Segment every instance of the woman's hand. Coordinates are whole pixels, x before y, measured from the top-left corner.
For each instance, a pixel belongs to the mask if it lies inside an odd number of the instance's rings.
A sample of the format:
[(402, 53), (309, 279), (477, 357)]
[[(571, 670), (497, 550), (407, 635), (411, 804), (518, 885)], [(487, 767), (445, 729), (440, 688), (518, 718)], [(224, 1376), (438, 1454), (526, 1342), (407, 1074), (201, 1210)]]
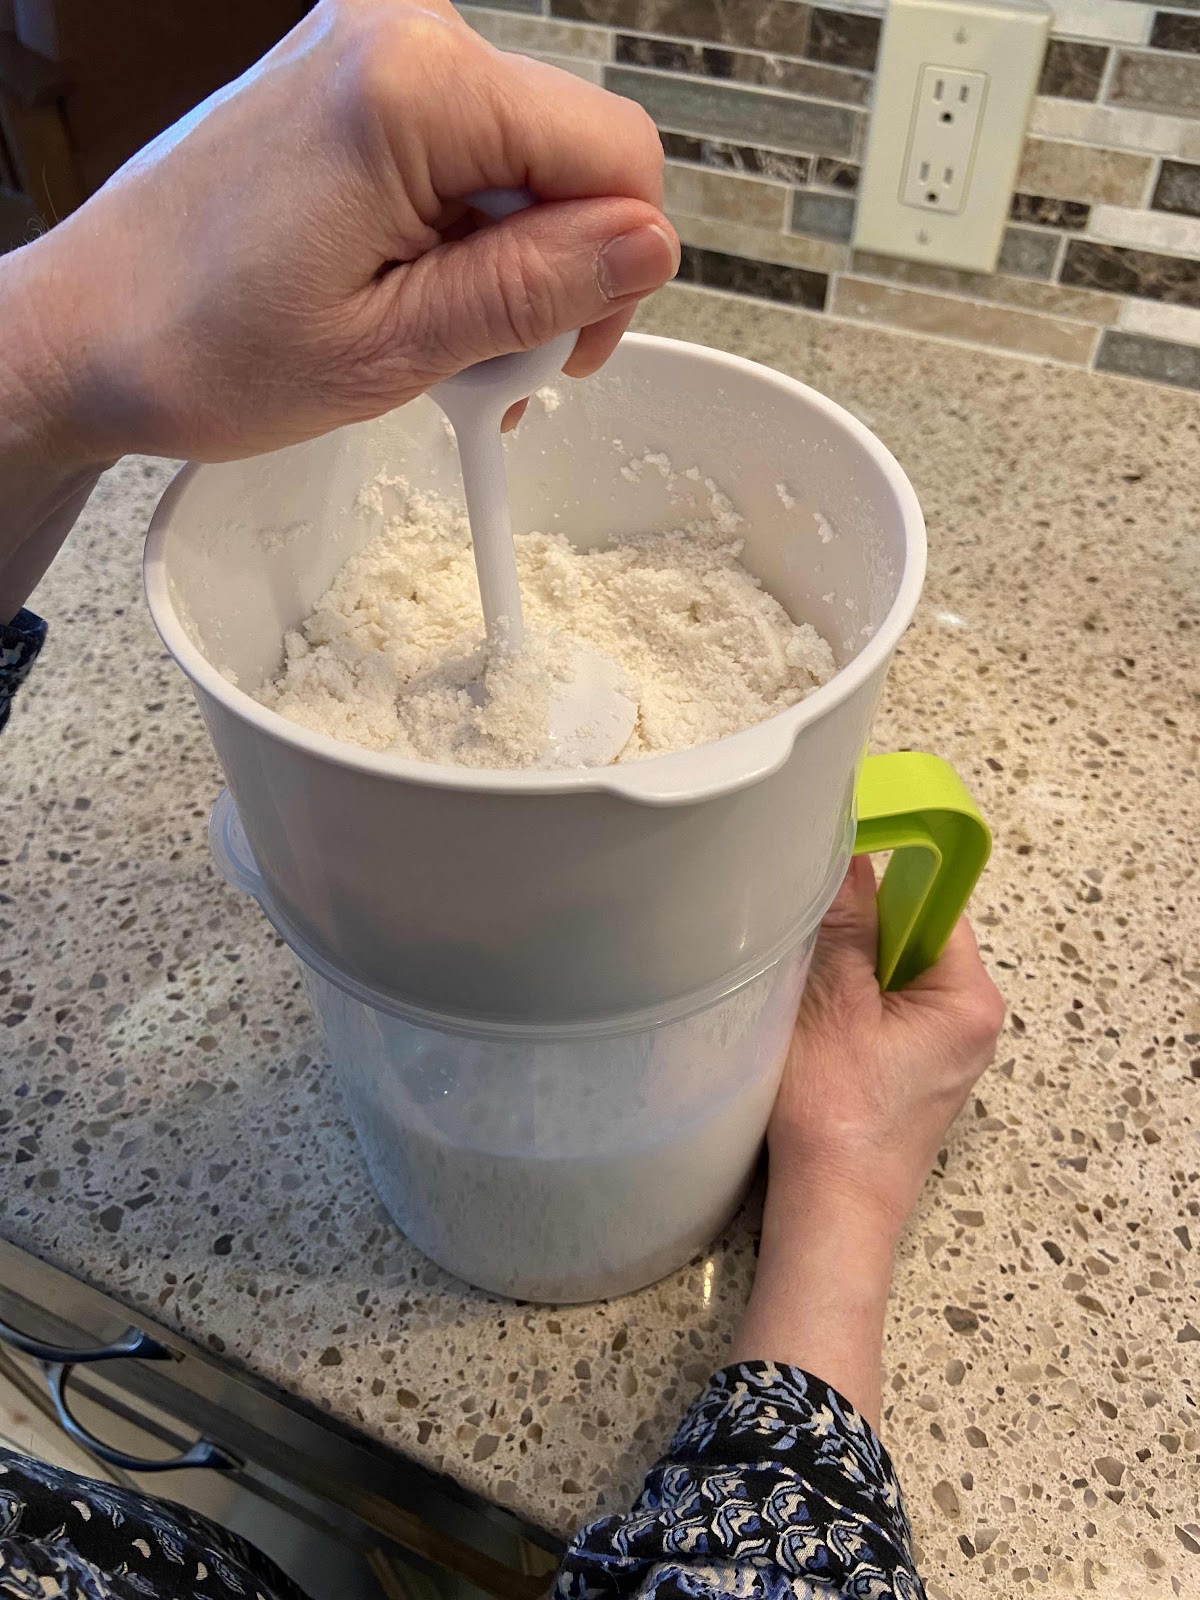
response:
[(897, 1240), (952, 1122), (993, 1055), (1004, 1016), (1004, 1002), (983, 968), (969, 924), (962, 920), (937, 964), (901, 992), (881, 993), (874, 974), (878, 933), (873, 870), (867, 858), (856, 859), (821, 929), (785, 1073), (768, 1134), (770, 1166), (763, 1236), (753, 1294), (733, 1344), (732, 1360), (778, 1360), (804, 1367), (840, 1390), (877, 1427), (883, 1321)]
[[(639, 107), (556, 69), (496, 50), (471, 31), (446, 0), (325, 0), (254, 68), (148, 146), (75, 214), (0, 268), (3, 304), (27, 330), (22, 343), (24, 398), (43, 453), (101, 462), (131, 450), (217, 460), (269, 450), (390, 409), (466, 365), (583, 328), (568, 372), (583, 376), (607, 359), (639, 299), (674, 275), (678, 241), (660, 210), (662, 151), (654, 126)], [(487, 187), (528, 187), (543, 204), (477, 233), (463, 197)]]
[[(447, 0), (322, 0), (303, 22), (243, 78), (213, 96), (136, 156), (81, 208), (39, 241), (0, 260), (0, 502), (0, 623), (12, 618), (51, 561), (103, 467), (129, 451), (219, 461), (272, 450), (390, 410), (465, 366), (582, 328), (567, 373), (583, 377), (607, 359), (641, 298), (675, 274), (679, 242), (662, 213), (662, 147), (651, 121), (638, 106), (550, 67), (497, 51), (467, 28)], [(541, 204), (480, 231), (463, 199), (481, 189), (527, 187)]]
[(875, 974), (877, 940), (876, 885), (869, 857), (854, 859), (843, 886), (823, 922), (782, 1085), (768, 1132), (772, 1183), (805, 1187), (815, 1181), (878, 1215), (880, 1224), (896, 1234), (914, 1207), (948, 1129), (993, 1056), (1005, 1013), (1004, 1001), (984, 969), (968, 922), (960, 921), (939, 961), (902, 991), (881, 993)]

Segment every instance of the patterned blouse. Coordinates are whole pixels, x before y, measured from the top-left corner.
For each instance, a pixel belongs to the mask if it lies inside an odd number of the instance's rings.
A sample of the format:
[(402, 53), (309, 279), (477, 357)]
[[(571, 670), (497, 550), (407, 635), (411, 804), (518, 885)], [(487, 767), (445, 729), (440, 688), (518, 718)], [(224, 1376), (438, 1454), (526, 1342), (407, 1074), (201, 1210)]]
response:
[[(925, 1591), (914, 1567), (908, 1522), (890, 1460), (871, 1428), (835, 1390), (797, 1368), (749, 1362), (718, 1371), (686, 1415), (665, 1457), (652, 1469), (630, 1513), (600, 1518), (575, 1536), (558, 1571), (553, 1600), (922, 1600)], [(301, 1590), (251, 1545), (184, 1508), (0, 1450), (0, 1597), (4, 1600), (305, 1600)]]
[(9, 623), (0, 623), (0, 731), (7, 723), (15, 693), (29, 672), (46, 636), (47, 624), (28, 609), (21, 609)]
[[(689, 1410), (664, 1457), (654, 1466), (629, 1514), (604, 1517), (577, 1533), (557, 1574), (553, 1600), (903, 1600), (924, 1600), (925, 1591), (914, 1566), (909, 1525), (890, 1458), (869, 1425), (839, 1393), (799, 1368), (750, 1362), (718, 1371)], [(304, 1593), (270, 1561), (239, 1538), (177, 1504), (100, 1482), (0, 1449), (0, 1600), (305, 1600)], [(0, 631), (0, 725), (45, 636), (45, 624), (26, 610)]]

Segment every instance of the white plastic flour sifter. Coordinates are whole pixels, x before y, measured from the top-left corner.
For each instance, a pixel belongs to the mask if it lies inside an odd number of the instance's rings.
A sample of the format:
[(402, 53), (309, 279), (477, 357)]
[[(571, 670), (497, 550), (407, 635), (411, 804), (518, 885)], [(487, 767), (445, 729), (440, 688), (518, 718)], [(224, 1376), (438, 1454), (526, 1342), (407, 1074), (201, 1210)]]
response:
[[(560, 528), (585, 549), (621, 530), (664, 531), (703, 515), (704, 478), (713, 478), (743, 518), (744, 561), (794, 617), (812, 622), (833, 646), (838, 673), (802, 703), (747, 731), (700, 748), (604, 768), (497, 772), (430, 765), (344, 745), (266, 710), (248, 692), (278, 672), (283, 640), (410, 491), (460, 494), (458, 459), (433, 400), (421, 399), (379, 420), (247, 462), (183, 468), (157, 508), (146, 551), (146, 590), (161, 637), (192, 682), (228, 781), (209, 828), (219, 866), (252, 894), (297, 957), (380, 1197), (415, 1245), (475, 1285), (521, 1298), (582, 1300), (631, 1290), (678, 1266), (715, 1237), (743, 1196), (771, 1107), (818, 924), (854, 850), (893, 850), (880, 892), (882, 978), (903, 983), (937, 956), (988, 854), (988, 833), (953, 771), (931, 755), (864, 756), (874, 705), (924, 579), (925, 531), (913, 489), (890, 454), (854, 417), (804, 385), (754, 363), (689, 344), (630, 334), (594, 379), (561, 385), (553, 416), (534, 406), (505, 450), (514, 529)], [(359, 491), (382, 472), (405, 480), (367, 512)], [(645, 454), (669, 457), (675, 474), (621, 470)]]

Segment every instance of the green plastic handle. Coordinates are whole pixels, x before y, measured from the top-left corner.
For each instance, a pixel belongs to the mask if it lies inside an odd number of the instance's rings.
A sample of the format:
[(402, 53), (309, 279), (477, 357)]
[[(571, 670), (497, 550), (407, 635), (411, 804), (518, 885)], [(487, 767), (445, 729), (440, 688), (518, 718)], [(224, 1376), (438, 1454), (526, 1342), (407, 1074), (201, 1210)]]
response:
[(854, 854), (893, 851), (878, 891), (879, 934), (877, 976), (883, 989), (899, 989), (937, 961), (966, 905), (991, 852), (991, 834), (973, 800), (952, 766), (937, 757), (912, 751), (865, 758), (856, 790), (858, 819)]

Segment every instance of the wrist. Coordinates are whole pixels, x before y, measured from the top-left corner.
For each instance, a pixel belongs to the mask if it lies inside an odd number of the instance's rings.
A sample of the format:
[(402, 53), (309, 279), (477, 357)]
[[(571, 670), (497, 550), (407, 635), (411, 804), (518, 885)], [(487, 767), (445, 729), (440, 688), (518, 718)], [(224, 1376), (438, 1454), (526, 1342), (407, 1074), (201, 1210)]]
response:
[(101, 419), (97, 402), (104, 389), (92, 369), (98, 340), (87, 328), (80, 273), (64, 270), (53, 234), (0, 259), (0, 324), (6, 329), (3, 357), (0, 361), (0, 433), (5, 457), (19, 460), (48, 489), (53, 483), (69, 489), (112, 464), (124, 452)]
[(835, 1161), (828, 1156), (807, 1158), (792, 1154), (785, 1156), (771, 1152), (764, 1234), (777, 1232), (833, 1234), (855, 1242), (872, 1253), (885, 1251), (889, 1258), (896, 1248), (911, 1206), (897, 1181), (893, 1181), (877, 1162)]
[(756, 1283), (785, 1286), (792, 1295), (802, 1293), (815, 1302), (845, 1307), (882, 1308), (889, 1294), (899, 1231), (891, 1212), (868, 1197), (816, 1181), (785, 1187), (771, 1180), (765, 1204)]
[(0, 353), (0, 542), (0, 622), (8, 623), (34, 590), (69, 531), (102, 470), (122, 452), (107, 448), (78, 424), (90, 381), (82, 363), (86, 352), (73, 348), (77, 289), (69, 284), (60, 296), (55, 278), (56, 252), (42, 250), (45, 239), (0, 261), (0, 324), (5, 330)]
[(772, 1165), (754, 1288), (730, 1350), (733, 1361), (763, 1360), (794, 1365), (815, 1374), (848, 1398), (873, 1426), (878, 1427), (883, 1329), (899, 1229), (889, 1210), (862, 1193), (847, 1191), (810, 1167), (805, 1174), (789, 1174), (784, 1182)]

